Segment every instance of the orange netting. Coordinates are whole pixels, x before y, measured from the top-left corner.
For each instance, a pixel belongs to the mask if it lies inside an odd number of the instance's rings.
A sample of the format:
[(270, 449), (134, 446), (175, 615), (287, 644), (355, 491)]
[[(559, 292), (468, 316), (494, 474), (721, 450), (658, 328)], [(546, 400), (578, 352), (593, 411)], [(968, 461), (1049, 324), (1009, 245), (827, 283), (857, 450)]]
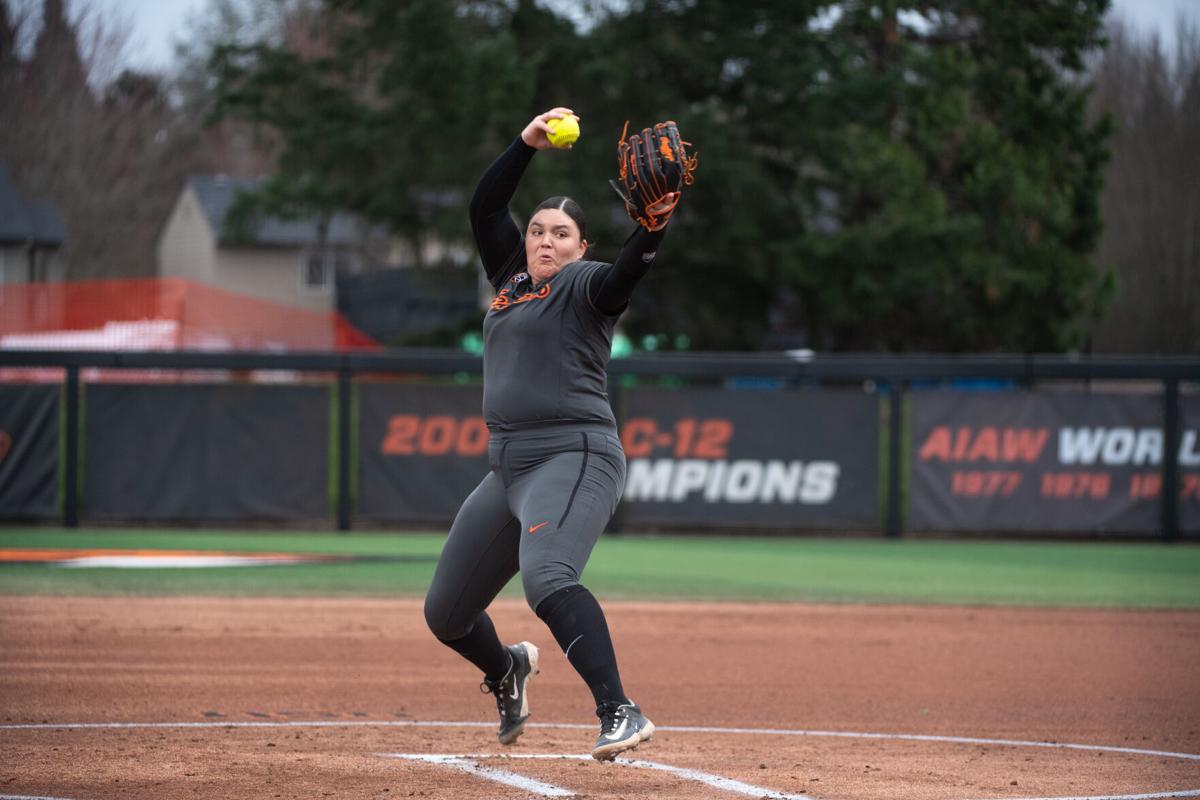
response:
[(337, 351), (379, 349), (378, 343), (348, 323), (339, 313), (299, 309), (219, 289), (181, 278), (149, 278), (52, 283), (0, 284), (0, 349), (106, 350), (305, 351)]

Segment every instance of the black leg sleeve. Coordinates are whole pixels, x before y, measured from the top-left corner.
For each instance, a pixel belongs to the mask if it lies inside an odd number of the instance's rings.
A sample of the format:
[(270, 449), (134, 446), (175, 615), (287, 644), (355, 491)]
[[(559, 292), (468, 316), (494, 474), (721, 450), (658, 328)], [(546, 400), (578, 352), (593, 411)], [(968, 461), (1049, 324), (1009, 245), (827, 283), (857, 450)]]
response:
[(540, 603), (535, 612), (547, 625), (570, 662), (592, 691), (597, 707), (605, 703), (628, 702), (623, 690), (609, 631), (604, 613), (595, 597), (580, 584), (558, 590)]
[(458, 639), (451, 641), (438, 640), (457, 652), (480, 669), (488, 680), (495, 682), (504, 678), (510, 666), (510, 657), (508, 652), (499, 640), (493, 624), (486, 612), (481, 612), (475, 621), (470, 632)]

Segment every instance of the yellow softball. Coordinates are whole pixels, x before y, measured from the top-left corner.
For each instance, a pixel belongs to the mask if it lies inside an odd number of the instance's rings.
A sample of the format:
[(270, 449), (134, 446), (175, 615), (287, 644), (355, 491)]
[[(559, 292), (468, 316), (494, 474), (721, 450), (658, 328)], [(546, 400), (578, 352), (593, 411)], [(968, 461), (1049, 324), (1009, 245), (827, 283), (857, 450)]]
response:
[(549, 127), (548, 139), (553, 146), (559, 148), (566, 148), (573, 144), (580, 137), (580, 129), (577, 119), (573, 116), (567, 116), (560, 119), (551, 118), (546, 122)]

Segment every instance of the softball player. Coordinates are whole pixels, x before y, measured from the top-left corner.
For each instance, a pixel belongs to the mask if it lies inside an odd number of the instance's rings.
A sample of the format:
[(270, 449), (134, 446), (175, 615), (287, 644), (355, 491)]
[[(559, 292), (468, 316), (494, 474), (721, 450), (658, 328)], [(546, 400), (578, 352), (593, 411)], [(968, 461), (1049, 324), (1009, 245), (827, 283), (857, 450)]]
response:
[(504, 647), (485, 609), (519, 570), (527, 603), (544, 623), (593, 694), (601, 729), (591, 755), (605, 761), (650, 739), (655, 726), (625, 693), (605, 616), (595, 597), (579, 583), (580, 575), (624, 488), (625, 459), (605, 387), (614, 325), (652, 262), (665, 230), (636, 229), (613, 264), (583, 260), (588, 247), (586, 223), (580, 206), (568, 197), (552, 197), (537, 205), (523, 233), (507, 209), (519, 181), (536, 152), (550, 147), (548, 121), (574, 113), (560, 106), (535, 117), (481, 177), (469, 207), (472, 228), (487, 277), (498, 293), (484, 319), (484, 414), (490, 433), (488, 474), (464, 502), (450, 530), (425, 602), (425, 620), (436, 637), (483, 671), (482, 691), (494, 694), (500, 718), (499, 742), (509, 745), (521, 735), (529, 713), (528, 682), (538, 670), (538, 648), (527, 641)]

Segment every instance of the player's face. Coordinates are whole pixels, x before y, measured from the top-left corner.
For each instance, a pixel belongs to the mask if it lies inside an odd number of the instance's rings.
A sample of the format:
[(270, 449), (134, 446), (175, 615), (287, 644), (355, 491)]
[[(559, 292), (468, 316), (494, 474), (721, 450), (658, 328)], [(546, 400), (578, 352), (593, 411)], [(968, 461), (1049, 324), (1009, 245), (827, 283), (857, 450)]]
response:
[(536, 213), (528, 225), (525, 237), (527, 260), (527, 270), (535, 281), (543, 281), (553, 276), (565, 266), (581, 258), (588, 244), (581, 238), (578, 226), (570, 216), (560, 209), (544, 209)]

